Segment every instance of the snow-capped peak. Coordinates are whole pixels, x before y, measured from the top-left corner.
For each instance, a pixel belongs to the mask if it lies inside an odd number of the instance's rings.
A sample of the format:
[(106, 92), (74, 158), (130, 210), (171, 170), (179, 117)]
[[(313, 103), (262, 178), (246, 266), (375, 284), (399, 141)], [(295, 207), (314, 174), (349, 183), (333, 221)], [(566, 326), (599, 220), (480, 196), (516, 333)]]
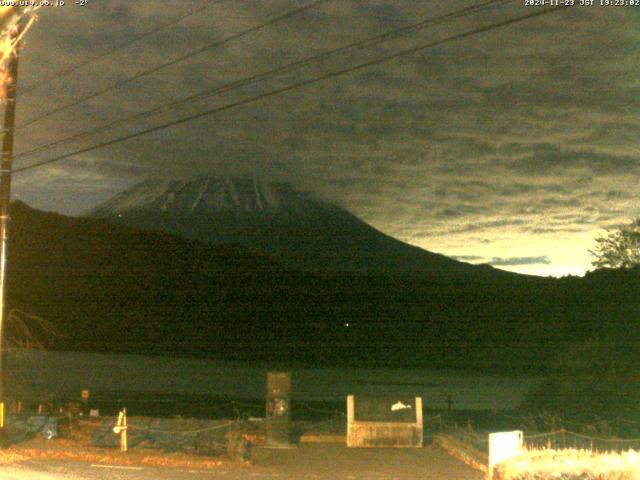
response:
[(123, 192), (91, 213), (92, 216), (105, 216), (143, 209), (156, 209), (162, 211), (170, 211), (195, 212), (199, 210), (219, 211), (255, 212), (276, 209), (282, 196), (292, 192), (292, 189), (284, 184), (271, 184), (254, 177), (218, 177), (211, 175), (202, 175), (192, 180), (146, 180)]

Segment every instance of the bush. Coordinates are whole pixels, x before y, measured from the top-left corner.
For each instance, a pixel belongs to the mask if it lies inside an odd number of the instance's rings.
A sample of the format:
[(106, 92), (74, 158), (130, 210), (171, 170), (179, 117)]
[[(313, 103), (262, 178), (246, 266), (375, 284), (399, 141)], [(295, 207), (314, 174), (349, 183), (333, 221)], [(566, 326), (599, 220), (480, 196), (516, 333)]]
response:
[(524, 411), (537, 413), (542, 412), (551, 412), (564, 419), (583, 424), (590, 423), (603, 418), (636, 420), (640, 419), (640, 388), (638, 380), (640, 376), (637, 347), (626, 349), (618, 342), (597, 338), (592, 338), (585, 341), (575, 344), (560, 354), (555, 363), (556, 367), (539, 386), (528, 395), (523, 406)]
[(570, 450), (532, 450), (526, 451), (521, 455), (496, 466), (494, 470), (494, 480), (615, 480), (640, 479), (640, 453), (632, 450), (621, 453), (610, 453), (600, 454), (584, 450)]

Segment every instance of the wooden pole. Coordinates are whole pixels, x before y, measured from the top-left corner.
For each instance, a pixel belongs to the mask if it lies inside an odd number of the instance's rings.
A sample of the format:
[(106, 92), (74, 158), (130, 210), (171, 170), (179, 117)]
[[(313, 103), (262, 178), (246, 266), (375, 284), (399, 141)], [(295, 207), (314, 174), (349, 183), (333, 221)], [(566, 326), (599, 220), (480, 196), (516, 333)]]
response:
[[(7, 96), (4, 117), (4, 132), (2, 147), (2, 155), (0, 163), (0, 416), (0, 425), (1, 431), (0, 438), (5, 444), (4, 425), (4, 410), (5, 394), (4, 390), (5, 368), (4, 328), (6, 321), (6, 274), (9, 209), (11, 189), (11, 176), (13, 157), (13, 152), (18, 71), (19, 44), (15, 44), (14, 51), (10, 54), (8, 67), (9, 81), (6, 91)], [(17, 41), (21, 32), (20, 28), (16, 26), (11, 36), (12, 43)]]
[(123, 411), (123, 427), (121, 441), (121, 450), (124, 452), (128, 451), (127, 450), (127, 423), (126, 412), (126, 408), (124, 408)]

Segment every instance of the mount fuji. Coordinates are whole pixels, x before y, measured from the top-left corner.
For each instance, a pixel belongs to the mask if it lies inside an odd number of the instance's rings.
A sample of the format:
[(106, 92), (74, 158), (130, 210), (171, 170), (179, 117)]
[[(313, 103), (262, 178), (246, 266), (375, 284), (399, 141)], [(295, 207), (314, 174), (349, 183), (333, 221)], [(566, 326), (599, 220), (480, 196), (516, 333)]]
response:
[(146, 180), (121, 193), (92, 211), (87, 216), (143, 229), (162, 231), (212, 244), (240, 244), (260, 254), (267, 255), (287, 267), (305, 271), (424, 276), (466, 276), (475, 272), (507, 274), (487, 266), (473, 266), (407, 244), (382, 233), (338, 206), (309, 193), (297, 190), (287, 183), (265, 182), (253, 177), (236, 178), (202, 175), (192, 180)]

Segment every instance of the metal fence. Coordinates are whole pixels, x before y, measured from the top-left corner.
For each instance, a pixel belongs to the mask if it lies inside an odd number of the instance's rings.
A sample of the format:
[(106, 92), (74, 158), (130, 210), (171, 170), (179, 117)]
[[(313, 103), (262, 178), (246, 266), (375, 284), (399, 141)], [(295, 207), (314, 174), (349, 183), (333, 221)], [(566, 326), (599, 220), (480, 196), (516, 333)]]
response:
[[(522, 430), (524, 434), (524, 443), (527, 448), (565, 449), (570, 448), (601, 452), (635, 450), (640, 450), (640, 436), (638, 432), (640, 423), (630, 419), (596, 419), (592, 422), (582, 424), (562, 419), (558, 416), (544, 413), (539, 415), (518, 415), (501, 412), (494, 412), (495, 420), (484, 423), (483, 428), (476, 426), (469, 420), (464, 426), (444, 417), (439, 424), (439, 431), (455, 438), (473, 447), (481, 452), (488, 453), (488, 436), (490, 432), (517, 430)], [(487, 424), (495, 425), (488, 429)]]

